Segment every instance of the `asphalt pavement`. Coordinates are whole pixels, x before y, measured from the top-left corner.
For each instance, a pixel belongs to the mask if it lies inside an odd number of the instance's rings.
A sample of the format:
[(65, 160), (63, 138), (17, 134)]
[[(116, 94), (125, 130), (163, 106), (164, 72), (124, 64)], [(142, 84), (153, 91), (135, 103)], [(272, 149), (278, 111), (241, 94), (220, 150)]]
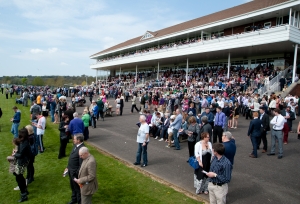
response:
[[(232, 174), (232, 179), (229, 185), (229, 191), (227, 197), (227, 203), (240, 204), (249, 204), (257, 203), (261, 204), (268, 203), (293, 204), (300, 203), (300, 178), (299, 174), (300, 166), (300, 140), (297, 139), (297, 133), (289, 133), (289, 143), (283, 147), (283, 159), (277, 159), (277, 155), (268, 157), (266, 153), (261, 153), (261, 148), (258, 152), (258, 158), (250, 158), (249, 154), (252, 150), (251, 142), (247, 135), (248, 128), (250, 121), (245, 119), (245, 117), (239, 117), (238, 129), (230, 129), (236, 140), (237, 149)], [(139, 116), (138, 112), (130, 113), (131, 103), (126, 101), (122, 116), (105, 117), (104, 121), (101, 120), (97, 121), (97, 127), (94, 129), (90, 127), (90, 136), (89, 143), (121, 160), (130, 165), (135, 162), (135, 158), (137, 149), (136, 137), (138, 129), (137, 124)], [(180, 143), (181, 150), (177, 151), (172, 148), (166, 148), (166, 143), (163, 141), (160, 142), (151, 137), (148, 146), (148, 166), (141, 169), (149, 174), (178, 187), (178, 189), (183, 189), (191, 194), (195, 194), (195, 190), (193, 186), (193, 170), (186, 161), (188, 158), (188, 149), (187, 142)], [(270, 150), (271, 140), (270, 132), (267, 134), (268, 144), (268, 151)], [(293, 130), (296, 130), (299, 118), (293, 122)], [(209, 200), (208, 196), (201, 194), (200, 199)], [(83, 109), (78, 107), (77, 112), (81, 114)], [(113, 110), (115, 110), (114, 102), (110, 100), (113, 105)], [(276, 148), (276, 155), (279, 149)]]

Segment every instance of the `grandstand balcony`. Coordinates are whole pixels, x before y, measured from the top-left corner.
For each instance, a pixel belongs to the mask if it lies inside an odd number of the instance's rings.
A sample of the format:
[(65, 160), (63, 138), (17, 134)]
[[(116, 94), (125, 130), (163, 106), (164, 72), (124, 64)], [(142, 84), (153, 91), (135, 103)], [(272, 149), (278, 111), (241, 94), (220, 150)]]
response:
[(213, 39), (205, 40), (188, 44), (143, 53), (139, 53), (114, 59), (98, 62), (90, 67), (94, 69), (113, 67), (135, 67), (135, 65), (140, 65), (145, 66), (153, 61), (157, 62), (158, 60), (161, 64), (170, 63), (179, 63), (187, 58), (197, 60), (197, 61), (201, 60), (226, 58), (229, 51), (233, 57), (243, 57), (250, 53), (257, 56), (265, 54), (288, 52), (293, 52), (293, 44), (300, 43), (300, 33), (299, 28), (288, 24), (275, 26), (254, 31), (243, 32), (239, 34), (224, 36)]

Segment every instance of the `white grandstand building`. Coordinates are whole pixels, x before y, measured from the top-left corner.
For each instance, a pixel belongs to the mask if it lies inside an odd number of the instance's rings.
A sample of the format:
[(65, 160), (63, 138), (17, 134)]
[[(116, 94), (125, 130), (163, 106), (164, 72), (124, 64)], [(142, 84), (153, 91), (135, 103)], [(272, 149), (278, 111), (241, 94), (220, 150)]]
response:
[(294, 77), (296, 68), (298, 43), (300, 43), (300, 33), (299, 29), (300, 23), (300, 0), (255, 0), (250, 2), (182, 23), (156, 31), (141, 31), (142, 35), (101, 51), (90, 56), (90, 59), (94, 59), (95, 63), (89, 66), (92, 69), (109, 71), (111, 76), (117, 76), (121, 73), (126, 72), (155, 71), (158, 76), (159, 71), (170, 69), (186, 69), (188, 74), (188, 69), (211, 67), (228, 67), (227, 76), (230, 74), (229, 68), (233, 66), (242, 66), (246, 68), (253, 68), (260, 64), (271, 63), (278, 67), (284, 68), (290, 65), (294, 65)]

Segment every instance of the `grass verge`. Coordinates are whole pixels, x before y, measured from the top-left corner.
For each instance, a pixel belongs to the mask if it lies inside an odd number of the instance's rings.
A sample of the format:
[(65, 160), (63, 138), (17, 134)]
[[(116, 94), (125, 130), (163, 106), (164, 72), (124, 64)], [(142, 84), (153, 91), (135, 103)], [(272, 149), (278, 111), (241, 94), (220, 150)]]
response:
[[(91, 145), (87, 145), (92, 155), (96, 158), (97, 164), (97, 176), (99, 184), (99, 189), (93, 197), (93, 203), (97, 204), (106, 203), (129, 203), (133, 204), (138, 203), (170, 203), (174, 204), (191, 203), (199, 203), (199, 202), (169, 187), (158, 182), (154, 179), (125, 165), (124, 163), (106, 154), (101, 153)], [(49, 117), (47, 123), (47, 128), (44, 137), (44, 144), (46, 149), (44, 153), (37, 155), (34, 165), (35, 167), (35, 181), (28, 186), (28, 191), (30, 192), (29, 199), (26, 203), (39, 204), (44, 203), (59, 204), (66, 203), (70, 200), (71, 192), (69, 185), (69, 177), (62, 177), (62, 173), (68, 162), (68, 157), (58, 160), (59, 136), (58, 125), (52, 124)], [(4, 114), (0, 120), (1, 130), (0, 135), (1, 139), (0, 146), (0, 155), (1, 159), (0, 166), (0, 180), (2, 184), (0, 186), (0, 204), (7, 204), (16, 203), (19, 198), (19, 192), (12, 189), (17, 186), (14, 176), (8, 172), (9, 163), (6, 161), (6, 157), (10, 155), (13, 147), (12, 142), (13, 136), (10, 132), (11, 124), (10, 119), (13, 115), (12, 107), (15, 105), (15, 95), (11, 98), (5, 100), (5, 95), (0, 94), (0, 106)], [(20, 127), (26, 126), (29, 122), (30, 113), (29, 112), (29, 107), (24, 107), (18, 104), (17, 107), (21, 110), (22, 116)], [(67, 156), (70, 152), (72, 147), (71, 139), (67, 146)]]

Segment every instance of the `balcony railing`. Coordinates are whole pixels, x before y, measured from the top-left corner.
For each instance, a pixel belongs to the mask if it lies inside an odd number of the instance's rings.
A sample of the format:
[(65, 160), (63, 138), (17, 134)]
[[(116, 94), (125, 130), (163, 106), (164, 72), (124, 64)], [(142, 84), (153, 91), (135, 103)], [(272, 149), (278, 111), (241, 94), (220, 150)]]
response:
[[(187, 44), (177, 45), (167, 46), (167, 47), (155, 50), (145, 50), (141, 52), (143, 53), (136, 53), (130, 54), (126, 56), (119, 57), (97, 61), (96, 65), (97, 64), (100, 64), (113, 61), (117, 61), (136, 57), (144, 56), (152, 54), (171, 51), (193, 47), (207, 45), (205, 44), (210, 44), (216, 42), (231, 40), (236, 39), (247, 37), (252, 37), (255, 35), (260, 35), (265, 33), (269, 33), (270, 31), (275, 32), (277, 31), (288, 30), (289, 27), (295, 27), (287, 24), (283, 24), (281, 25), (275, 26), (268, 28), (263, 28), (258, 30), (239, 33), (238, 34), (228, 35), (220, 37), (212, 38), (205, 40), (193, 42)], [(91, 64), (94, 65), (96, 64)]]

